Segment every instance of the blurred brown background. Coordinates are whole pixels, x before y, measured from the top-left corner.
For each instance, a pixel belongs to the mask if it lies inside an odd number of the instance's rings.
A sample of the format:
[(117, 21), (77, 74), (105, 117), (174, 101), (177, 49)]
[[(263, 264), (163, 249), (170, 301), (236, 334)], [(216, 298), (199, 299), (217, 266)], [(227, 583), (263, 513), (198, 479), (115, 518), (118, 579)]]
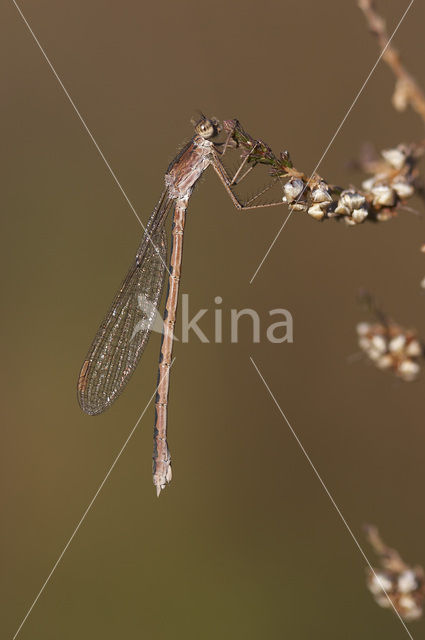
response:
[[(365, 589), (363, 560), (248, 359), (252, 355), (361, 543), (363, 522), (373, 521), (407, 561), (425, 563), (422, 487), (424, 483), (423, 377), (417, 384), (400, 384), (361, 361), (349, 364), (348, 357), (357, 351), (354, 326), (367, 315), (355, 303), (359, 286), (367, 286), (400, 323), (423, 330), (424, 301), (419, 286), (425, 267), (418, 245), (424, 240), (423, 219), (407, 213), (386, 224), (349, 229), (335, 223), (319, 224), (302, 214), (293, 216), (252, 285), (248, 282), (286, 215), (285, 206), (246, 214), (237, 212), (210, 170), (191, 199), (186, 235), (182, 292), (190, 293), (190, 308), (214, 308), (214, 296), (221, 295), (225, 322), (233, 308), (255, 307), (267, 327), (269, 308), (284, 307), (293, 313), (295, 343), (287, 345), (252, 344), (248, 321), (238, 344), (224, 344), (177, 343), (171, 389), (169, 431), (175, 480), (158, 501), (151, 480), (153, 406), (148, 411), (21, 632), (22, 640), (146, 638), (313, 638), (401, 638), (406, 634), (394, 615), (377, 607)], [(83, 356), (138, 246), (141, 229), (11, 1), (2, 5), (1, 90), (3, 164), (1, 170), (3, 307), (2, 530), (3, 580), (1, 637), (11, 638), (155, 388), (159, 336), (154, 334), (129, 388), (110, 411), (96, 419), (81, 414), (74, 387)], [(183, 141), (191, 136), (190, 117), (199, 109), (221, 118), (238, 117), (249, 132), (267, 141), (276, 150), (289, 149), (298, 168), (311, 172), (378, 56), (377, 48), (354, 1), (333, 1), (137, 2), (22, 0), (21, 8), (143, 220), (148, 217), (162, 190), (164, 170)], [(423, 137), (422, 123), (411, 111), (398, 115), (389, 104), (394, 81), (386, 65), (379, 65), (321, 166), (321, 173), (335, 183), (361, 182), (345, 165), (367, 139), (381, 148)], [(423, 5), (416, 1), (394, 40), (410, 70), (423, 84)], [(407, 5), (407, 1), (381, 2), (391, 32)], [(210, 336), (214, 330), (212, 311), (200, 324)], [(410, 625), (413, 635), (424, 634), (424, 621)]]

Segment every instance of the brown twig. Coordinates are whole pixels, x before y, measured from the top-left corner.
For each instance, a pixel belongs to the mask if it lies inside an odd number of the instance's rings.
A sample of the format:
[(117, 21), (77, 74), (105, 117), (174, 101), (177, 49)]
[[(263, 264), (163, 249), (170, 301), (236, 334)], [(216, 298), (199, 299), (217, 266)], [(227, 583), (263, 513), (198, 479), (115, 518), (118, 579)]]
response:
[(368, 540), (377, 555), (380, 559), (382, 567), (391, 571), (401, 572), (409, 568), (403, 560), (397, 551), (387, 546), (382, 540), (376, 526), (370, 525), (365, 525), (364, 529)]
[(392, 70), (397, 79), (392, 101), (395, 108), (400, 111), (404, 110), (408, 104), (417, 112), (425, 123), (425, 95), (416, 81), (408, 72), (401, 62), (398, 52), (394, 48), (390, 43), (384, 19), (376, 12), (373, 0), (358, 0), (359, 7), (363, 12), (365, 16), (369, 27), (372, 33), (377, 37), (380, 48), (384, 52), (382, 57)]
[(414, 195), (418, 173), (416, 165), (425, 150), (422, 145), (399, 145), (395, 148), (382, 151), (382, 159), (361, 167), (372, 174), (371, 178), (363, 182), (361, 190), (350, 186), (347, 190), (327, 182), (316, 173), (308, 179), (306, 174), (296, 169), (287, 150), (277, 157), (265, 142), (253, 138), (245, 131), (237, 119), (223, 121), (223, 129), (227, 134), (226, 143), (232, 142), (233, 147), (242, 151), (241, 156), (247, 164), (253, 167), (258, 164), (269, 166), (271, 176), (276, 180), (287, 181), (283, 184), (284, 200), (293, 211), (307, 212), (310, 216), (320, 221), (328, 219), (344, 220), (347, 225), (356, 225), (365, 221), (374, 222), (386, 221), (397, 215), (397, 208), (403, 206), (406, 200)]

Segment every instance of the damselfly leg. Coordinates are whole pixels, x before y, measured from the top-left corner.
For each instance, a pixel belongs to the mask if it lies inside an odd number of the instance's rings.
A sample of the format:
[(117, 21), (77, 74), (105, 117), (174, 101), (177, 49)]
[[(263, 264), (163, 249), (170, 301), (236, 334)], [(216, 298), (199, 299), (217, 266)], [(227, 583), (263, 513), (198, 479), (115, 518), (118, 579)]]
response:
[[(282, 204), (282, 197), (272, 202), (255, 203), (262, 195), (271, 189), (279, 182), (280, 178), (274, 175), (268, 184), (247, 200), (242, 200), (233, 190), (259, 165), (267, 165), (272, 166), (276, 163), (276, 159), (271, 149), (263, 141), (255, 139), (245, 132), (237, 120), (230, 120), (223, 123), (224, 127), (227, 133), (224, 143), (215, 145), (212, 163), (213, 167), (235, 206), (239, 210), (247, 210), (274, 206)], [(238, 149), (242, 151), (242, 161), (231, 177), (222, 160), (228, 149)]]

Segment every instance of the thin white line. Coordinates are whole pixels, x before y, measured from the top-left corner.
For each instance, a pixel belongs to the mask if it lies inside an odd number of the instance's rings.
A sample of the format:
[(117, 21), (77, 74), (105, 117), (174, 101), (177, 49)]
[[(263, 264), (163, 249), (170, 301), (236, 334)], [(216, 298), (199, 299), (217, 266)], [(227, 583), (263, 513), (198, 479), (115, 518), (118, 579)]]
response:
[(117, 177), (107, 160), (86, 123), (59, 76), (47, 55), (25, 17), (20, 8), (15, 0), (12, 1), (40, 50), (42, 54), (60, 85), (82, 124), (92, 141), (119, 188), (134, 214), (142, 227), (144, 228), (143, 224), (134, 207), (126, 194)]
[[(415, 0), (411, 0), (407, 8), (400, 19), (390, 38), (381, 52), (377, 60), (372, 68), (345, 115), (339, 125), (322, 155), (315, 167), (308, 181), (304, 187), (300, 195), (298, 196), (297, 201), (299, 200), (309, 185), (314, 174), (315, 174), (338, 134), (359, 98), (365, 87), (375, 70), (381, 59), (411, 7), (414, 1)], [(251, 284), (262, 266), (293, 212), (291, 208), (287, 217), (281, 226), (249, 282)]]
[[(52, 576), (62, 559), (64, 555), (82, 524), (102, 489), (135, 431), (156, 394), (158, 387), (157, 387), (145, 407), (114, 460), (105, 477), (101, 483), (74, 530), (47, 577), (37, 595), (32, 603), (14, 635), (12, 640), (15, 640), (30, 614), (46, 587)], [(170, 369), (173, 365), (175, 360), (175, 356), (171, 362)]]
[[(286, 224), (290, 218), (293, 212), (293, 208), (290, 208), (289, 212), (283, 223), (274, 238), (257, 268), (255, 272), (251, 278), (248, 284), (252, 284), (252, 283), (272, 249), (279, 237)], [(307, 183), (300, 195), (301, 196), (304, 192), (307, 187)]]
[[(64, 92), (78, 117), (108, 169), (113, 178), (138, 221), (146, 233), (146, 229), (141, 219), (137, 213), (132, 203), (124, 190), (117, 177), (89, 128), (71, 97), (54, 67), (40, 43), (20, 8), (15, 0), (12, 1), (33, 38), (54, 75)], [(160, 255), (160, 258), (167, 271), (170, 273), (168, 267)], [(156, 248), (149, 234), (149, 240), (154, 247)]]
[(331, 502), (345, 526), (356, 545), (382, 589), (396, 614), (411, 640), (414, 640), (405, 623), (391, 600), (382, 583), (372, 566), (361, 546), (344, 517), (341, 511), (316, 468), (307, 452), (279, 404), (253, 358), (250, 355), (250, 360), (271, 397), (290, 430), (297, 443), (305, 456), (319, 481)]

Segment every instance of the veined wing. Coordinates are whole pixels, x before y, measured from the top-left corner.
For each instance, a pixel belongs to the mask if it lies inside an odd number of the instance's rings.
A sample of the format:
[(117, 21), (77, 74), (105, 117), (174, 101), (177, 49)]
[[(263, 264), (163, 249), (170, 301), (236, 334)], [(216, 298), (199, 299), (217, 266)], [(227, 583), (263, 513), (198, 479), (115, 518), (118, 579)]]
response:
[(103, 323), (97, 333), (81, 370), (78, 385), (78, 399), (82, 410), (91, 415), (100, 413), (110, 406), (124, 388), (136, 366), (148, 341), (153, 325), (158, 316), (157, 308), (161, 297), (167, 250), (164, 221), (172, 202), (165, 191), (157, 208), (150, 219), (134, 262), (122, 284)]

